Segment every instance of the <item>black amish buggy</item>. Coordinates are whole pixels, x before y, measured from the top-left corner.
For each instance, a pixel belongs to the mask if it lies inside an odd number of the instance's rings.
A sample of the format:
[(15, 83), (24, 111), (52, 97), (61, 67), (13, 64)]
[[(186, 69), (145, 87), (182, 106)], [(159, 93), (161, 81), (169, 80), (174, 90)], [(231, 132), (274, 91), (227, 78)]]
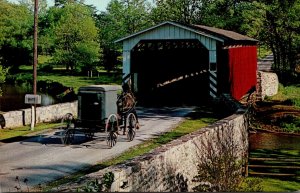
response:
[(67, 113), (61, 120), (64, 126), (63, 143), (66, 144), (71, 144), (74, 140), (75, 131), (84, 133), (86, 138), (92, 139), (96, 132), (106, 132), (106, 139), (108, 146), (113, 147), (117, 142), (119, 131), (123, 131), (123, 134), (127, 134), (127, 138), (130, 142), (134, 139), (138, 123), (137, 116), (135, 110), (136, 102), (132, 93), (122, 90), (122, 87), (118, 85), (92, 85), (79, 88), (78, 95), (78, 117), (75, 119), (71, 113)]

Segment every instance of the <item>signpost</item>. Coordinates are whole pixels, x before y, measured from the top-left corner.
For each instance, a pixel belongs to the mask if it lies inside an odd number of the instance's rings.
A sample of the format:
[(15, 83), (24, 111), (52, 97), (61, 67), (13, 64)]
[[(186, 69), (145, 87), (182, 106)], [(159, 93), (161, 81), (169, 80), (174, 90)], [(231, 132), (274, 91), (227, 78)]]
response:
[(25, 96), (25, 104), (33, 104), (31, 105), (37, 104), (41, 104), (41, 95), (27, 94)]
[(41, 104), (41, 95), (31, 94), (26, 94), (25, 97), (25, 104), (31, 104), (31, 130), (34, 130), (35, 121), (35, 117), (36, 113), (35, 112), (35, 108), (36, 104)]
[[(33, 40), (34, 38), (33, 45), (33, 94), (36, 95), (37, 87), (37, 71), (38, 55), (37, 51), (38, 39), (38, 0), (34, 0), (34, 29)], [(35, 120), (35, 115), (36, 111), (35, 110), (36, 104), (32, 104), (31, 106), (32, 110), (31, 131), (32, 130), (34, 130)]]

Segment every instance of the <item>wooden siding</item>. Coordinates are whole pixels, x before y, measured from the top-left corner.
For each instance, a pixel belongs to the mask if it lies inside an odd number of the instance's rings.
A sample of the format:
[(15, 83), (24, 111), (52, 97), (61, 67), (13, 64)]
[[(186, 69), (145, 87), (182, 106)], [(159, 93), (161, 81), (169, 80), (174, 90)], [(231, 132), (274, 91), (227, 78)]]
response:
[(145, 30), (144, 32), (123, 40), (123, 72), (124, 76), (130, 73), (131, 69), (130, 52), (141, 40), (178, 40), (193, 39), (197, 40), (204, 45), (206, 49), (210, 50), (209, 59), (211, 63), (216, 63), (216, 47), (217, 41), (221, 41), (216, 38), (212, 38), (211, 36), (187, 29), (174, 25), (175, 24), (166, 23), (166, 24), (159, 26), (155, 28), (150, 28), (149, 30)]
[[(223, 42), (223, 40), (218, 38), (180, 25), (172, 23), (166, 23), (162, 24), (144, 31), (134, 34), (127, 38), (122, 39), (123, 45), (123, 77), (127, 76), (131, 71), (131, 51), (140, 41), (145, 40), (198, 40), (209, 52), (209, 63), (208, 65), (217, 63), (217, 42)], [(217, 94), (217, 68), (209, 73), (209, 85), (210, 93), (209, 91), (211, 97), (215, 98)]]
[(216, 42), (217, 40), (203, 34), (201, 34), (191, 31), (187, 29), (182, 28), (169, 24), (167, 24), (144, 32), (131, 38), (125, 39), (123, 42), (123, 50), (127, 50), (128, 51), (132, 49), (139, 41), (144, 40), (162, 40), (183, 39), (181, 40), (188, 39), (197, 39), (209, 50), (216, 50)]
[(252, 89), (256, 87), (257, 77), (256, 79), (257, 65), (257, 47), (255, 46), (245, 46), (243, 47), (233, 47), (228, 49), (229, 61), (228, 60), (229, 66), (229, 80), (231, 89), (231, 94), (235, 99), (240, 100), (240, 98)]

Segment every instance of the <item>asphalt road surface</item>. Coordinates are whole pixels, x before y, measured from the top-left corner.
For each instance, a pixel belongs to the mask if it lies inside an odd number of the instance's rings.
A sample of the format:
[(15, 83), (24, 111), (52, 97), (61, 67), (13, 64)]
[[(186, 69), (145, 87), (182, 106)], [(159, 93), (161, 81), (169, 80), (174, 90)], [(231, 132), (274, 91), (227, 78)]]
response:
[[(58, 129), (54, 129), (48, 132), (18, 142), (6, 143), (0, 145), (0, 192), (14, 192), (18, 191), (15, 186), (19, 187), (21, 184), (21, 191), (26, 191), (32, 187), (43, 183), (52, 181), (75, 172), (85, 167), (92, 166), (99, 162), (115, 157), (128, 149), (148, 139), (158, 135), (171, 129), (183, 120), (185, 115), (193, 111), (193, 107), (175, 108), (166, 108), (137, 108), (141, 128), (137, 132), (136, 137), (130, 142), (126, 139), (126, 135), (119, 135), (116, 146), (109, 148), (106, 143), (105, 138), (105, 133), (97, 132), (93, 140), (87, 141), (83, 134), (77, 133), (75, 139), (75, 143), (67, 146), (62, 143), (62, 130)], [(19, 180), (15, 180), (17, 176)], [(23, 182), (27, 179), (26, 183)]]

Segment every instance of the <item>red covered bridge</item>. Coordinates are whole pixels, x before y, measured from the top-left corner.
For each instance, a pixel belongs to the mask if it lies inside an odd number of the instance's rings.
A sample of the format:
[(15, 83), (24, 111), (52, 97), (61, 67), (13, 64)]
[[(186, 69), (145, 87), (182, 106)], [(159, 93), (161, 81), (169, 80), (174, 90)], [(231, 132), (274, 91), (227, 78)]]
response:
[(234, 98), (238, 100), (256, 85), (257, 57), (257, 40), (234, 32), (206, 26), (198, 25), (185, 25), (168, 21), (118, 40), (115, 42), (123, 42), (123, 68), (124, 78), (130, 77), (132, 82), (133, 89), (142, 100), (146, 100), (151, 97), (150, 101), (164, 98), (168, 101), (175, 99), (187, 102), (190, 100), (197, 100), (210, 97), (214, 98), (223, 93), (230, 93)]

